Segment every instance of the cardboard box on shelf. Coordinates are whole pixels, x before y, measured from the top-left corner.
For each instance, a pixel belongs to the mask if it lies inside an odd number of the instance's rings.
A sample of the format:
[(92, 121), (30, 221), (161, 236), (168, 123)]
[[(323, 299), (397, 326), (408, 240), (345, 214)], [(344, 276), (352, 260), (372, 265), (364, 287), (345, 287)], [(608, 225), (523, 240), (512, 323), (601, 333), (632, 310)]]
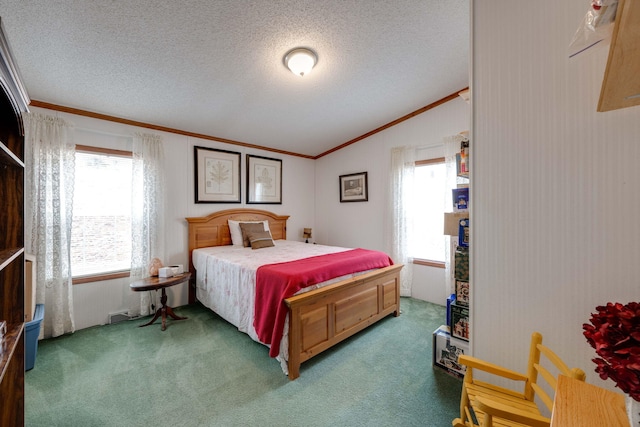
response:
[(459, 280), (464, 281), (469, 281), (469, 253), (467, 249), (462, 248), (455, 250), (454, 259), (454, 277)]
[(455, 303), (450, 306), (451, 313), (450, 316), (450, 330), (451, 336), (460, 339), (468, 341), (469, 339), (469, 307), (461, 305)]
[(469, 219), (469, 212), (462, 212), (446, 212), (444, 215), (444, 235), (454, 236), (458, 236), (459, 228), (459, 224), (461, 219)]
[(452, 294), (447, 298), (446, 307), (446, 322), (448, 326), (450, 323), (450, 306), (455, 302), (456, 298), (456, 294)]
[(31, 322), (34, 318), (36, 306), (36, 259), (35, 255), (27, 254), (25, 252), (25, 270), (24, 293), (25, 300), (24, 311), (25, 322)]
[(468, 210), (469, 204), (469, 187), (458, 188), (452, 189), (452, 195), (454, 211), (464, 211)]
[(469, 218), (464, 218), (459, 220), (458, 241), (458, 246), (463, 247), (469, 247)]
[(466, 368), (458, 363), (458, 356), (462, 354), (468, 354), (469, 350), (469, 346), (467, 342), (455, 338), (450, 335), (448, 326), (443, 325), (433, 332), (433, 366), (442, 369), (451, 375), (460, 378), (464, 376)]
[(469, 282), (459, 280), (455, 280), (456, 294), (456, 303), (464, 306), (468, 306), (469, 302)]

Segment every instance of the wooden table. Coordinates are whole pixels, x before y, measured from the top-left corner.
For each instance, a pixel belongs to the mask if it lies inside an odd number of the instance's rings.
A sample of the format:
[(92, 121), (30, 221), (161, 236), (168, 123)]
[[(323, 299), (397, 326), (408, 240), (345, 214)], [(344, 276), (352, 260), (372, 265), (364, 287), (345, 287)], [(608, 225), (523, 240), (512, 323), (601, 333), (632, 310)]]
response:
[(626, 413), (625, 400), (624, 395), (581, 381), (560, 375), (558, 380), (550, 426), (553, 427), (630, 427)]
[(182, 283), (189, 280), (191, 276), (190, 272), (181, 274), (171, 277), (159, 277), (155, 276), (142, 279), (130, 284), (130, 288), (134, 291), (149, 291), (154, 290), (156, 291), (160, 289), (162, 293), (161, 298), (161, 302), (162, 306), (157, 310), (151, 321), (140, 326), (141, 327), (147, 326), (153, 324), (160, 316), (162, 320), (162, 325), (161, 329), (163, 332), (166, 328), (166, 316), (168, 315), (177, 320), (183, 320), (188, 318), (182, 317), (176, 315), (171, 307), (166, 305), (167, 297), (165, 289), (172, 286)]

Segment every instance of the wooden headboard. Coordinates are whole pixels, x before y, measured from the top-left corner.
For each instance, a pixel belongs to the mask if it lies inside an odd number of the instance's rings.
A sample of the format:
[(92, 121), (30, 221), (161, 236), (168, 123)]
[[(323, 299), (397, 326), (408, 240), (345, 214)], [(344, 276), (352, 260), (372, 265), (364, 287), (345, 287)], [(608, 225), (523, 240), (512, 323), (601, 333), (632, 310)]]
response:
[(203, 217), (194, 217), (186, 218), (188, 225), (189, 270), (192, 274), (191, 281), (189, 288), (189, 303), (195, 302), (195, 269), (192, 262), (192, 251), (197, 248), (217, 246), (232, 245), (228, 220), (245, 221), (259, 221), (268, 220), (271, 234), (274, 240), (286, 239), (286, 223), (289, 216), (275, 214), (264, 210), (240, 208), (226, 210), (215, 212)]

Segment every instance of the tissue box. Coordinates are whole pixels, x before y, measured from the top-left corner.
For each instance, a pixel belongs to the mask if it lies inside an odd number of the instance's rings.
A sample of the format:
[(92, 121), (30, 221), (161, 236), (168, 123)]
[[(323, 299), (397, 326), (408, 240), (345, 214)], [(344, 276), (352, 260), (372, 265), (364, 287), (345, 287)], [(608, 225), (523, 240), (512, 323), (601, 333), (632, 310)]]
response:
[(466, 370), (465, 366), (458, 363), (458, 356), (462, 354), (469, 354), (469, 346), (467, 342), (455, 338), (450, 335), (448, 326), (442, 325), (433, 334), (433, 366), (444, 370), (451, 375), (460, 378), (464, 376)]
[(158, 269), (158, 276), (162, 278), (173, 277), (174, 275), (174, 271), (172, 267), (163, 267)]
[(182, 274), (184, 272), (183, 265), (173, 265), (168, 267), (173, 270), (173, 274), (174, 276)]

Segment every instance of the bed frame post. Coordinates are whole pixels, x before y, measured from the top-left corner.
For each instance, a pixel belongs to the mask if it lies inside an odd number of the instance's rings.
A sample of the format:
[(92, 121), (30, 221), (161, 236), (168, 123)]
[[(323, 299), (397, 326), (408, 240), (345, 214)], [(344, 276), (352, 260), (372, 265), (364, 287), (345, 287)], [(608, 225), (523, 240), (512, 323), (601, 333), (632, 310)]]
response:
[(300, 355), (302, 346), (301, 341), (300, 308), (291, 308), (289, 315), (289, 338), (288, 371), (288, 378), (291, 380), (298, 378), (300, 374), (300, 368), (301, 364)]
[(296, 379), (300, 374), (300, 367), (302, 363), (391, 314), (397, 317), (400, 313), (400, 271), (404, 265), (396, 264), (337, 282), (331, 285), (287, 298), (285, 302), (289, 310), (289, 346), (288, 361), (289, 379)]

